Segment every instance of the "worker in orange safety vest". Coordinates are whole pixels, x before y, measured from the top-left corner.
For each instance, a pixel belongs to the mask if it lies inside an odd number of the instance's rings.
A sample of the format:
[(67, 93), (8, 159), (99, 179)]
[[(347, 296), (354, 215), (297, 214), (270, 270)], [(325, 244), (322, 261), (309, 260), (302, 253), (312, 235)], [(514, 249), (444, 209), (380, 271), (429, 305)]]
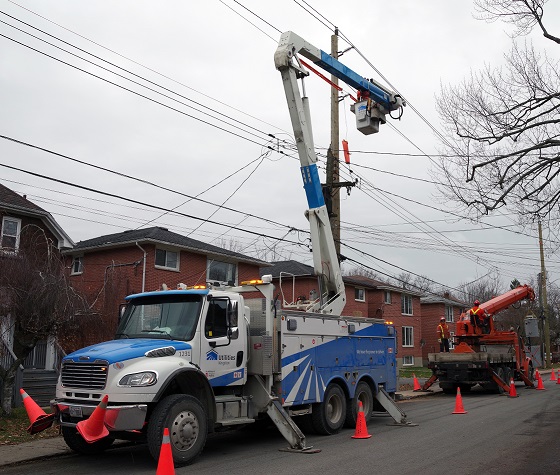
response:
[(479, 307), (480, 303), (479, 300), (475, 300), (473, 307), (469, 311), (471, 324), (475, 327), (475, 333), (477, 327), (481, 329), (482, 333), (487, 334), (490, 332), (489, 321), (489, 315), (484, 310)]
[(437, 328), (438, 341), (440, 344), (440, 352), (450, 352), (449, 343), (450, 333), (449, 326), (447, 325), (445, 317), (441, 317), (440, 322)]

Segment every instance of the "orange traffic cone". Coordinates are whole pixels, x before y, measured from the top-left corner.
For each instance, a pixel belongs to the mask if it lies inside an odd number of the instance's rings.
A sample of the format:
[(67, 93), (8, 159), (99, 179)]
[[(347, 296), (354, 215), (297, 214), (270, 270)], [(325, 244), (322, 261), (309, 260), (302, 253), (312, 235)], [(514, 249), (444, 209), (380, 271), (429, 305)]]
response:
[(556, 383), (557, 385), (560, 384), (560, 374), (559, 377), (557, 379)]
[(543, 384), (543, 381), (539, 373), (538, 378), (538, 384), (536, 389), (539, 390), (544, 390), (546, 389)]
[(42, 431), (50, 427), (53, 423), (55, 414), (46, 414), (30, 396), (20, 387), (20, 393), (29, 419), (31, 423), (27, 430), (32, 435)]
[(86, 441), (86, 442), (91, 443), (95, 442), (109, 435), (109, 432), (105, 426), (104, 419), (108, 401), (108, 397), (106, 394), (100, 403), (88, 419), (78, 422), (76, 427), (78, 431)]
[(537, 368), (535, 371), (534, 377), (536, 381), (537, 380), (538, 381), (540, 377), (541, 377), (539, 372)]
[(555, 373), (554, 368), (552, 368), (550, 379), (550, 381), (557, 381), (557, 377)]
[(515, 386), (513, 376), (510, 380), (510, 384), (508, 397), (513, 398), (518, 397)]
[(466, 414), (467, 412), (464, 408), (463, 406), (461, 394), (460, 389), (461, 388), (457, 387), (457, 391), (455, 409), (452, 413), (453, 414)]
[(157, 475), (175, 475), (175, 471), (170, 443), (170, 439), (168, 427), (164, 428), (162, 441), (156, 474)]
[(365, 419), (365, 415), (363, 411), (363, 406), (361, 400), (358, 403), (358, 411), (357, 416), (355, 433), (351, 438), (358, 439), (366, 439), (372, 437), (368, 433), (366, 420)]
[(414, 386), (413, 390), (416, 391), (420, 391), (422, 389), (417, 378), (413, 372), (413, 382)]

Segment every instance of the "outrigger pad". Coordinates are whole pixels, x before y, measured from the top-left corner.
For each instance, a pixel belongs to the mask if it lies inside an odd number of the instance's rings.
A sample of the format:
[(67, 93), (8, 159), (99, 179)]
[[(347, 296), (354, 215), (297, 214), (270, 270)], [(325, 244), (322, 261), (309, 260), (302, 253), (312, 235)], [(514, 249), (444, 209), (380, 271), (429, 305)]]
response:
[(278, 450), (280, 451), (297, 453), (310, 454), (320, 453), (322, 449), (314, 449), (312, 446), (301, 449), (297, 449), (289, 447), (281, 449)]

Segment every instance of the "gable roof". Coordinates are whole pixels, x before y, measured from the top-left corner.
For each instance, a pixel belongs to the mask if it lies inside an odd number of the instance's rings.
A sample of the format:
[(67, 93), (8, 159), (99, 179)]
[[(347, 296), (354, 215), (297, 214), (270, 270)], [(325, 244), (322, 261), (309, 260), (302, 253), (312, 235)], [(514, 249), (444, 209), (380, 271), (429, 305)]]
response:
[(458, 307), (470, 308), (469, 304), (459, 300), (452, 296), (447, 297), (436, 295), (427, 295), (420, 298), (421, 304), (443, 304)]
[(252, 264), (264, 267), (270, 266), (269, 263), (258, 259), (196, 240), (170, 231), (166, 228), (160, 227), (151, 227), (142, 229), (124, 231), (124, 232), (101, 236), (78, 242), (71, 251), (66, 252), (66, 254), (73, 254), (86, 251), (94, 251), (111, 248), (125, 247), (143, 243), (160, 244), (178, 247), (182, 249), (228, 259)]
[(309, 277), (315, 277), (314, 267), (299, 262), (294, 260), (287, 260), (285, 261), (280, 261), (272, 262), (270, 267), (261, 271), (261, 276), (265, 274), (272, 274), (273, 278), (278, 278), (281, 272), (292, 275), (302, 277), (304, 276)]
[(69, 236), (49, 213), (42, 208), (27, 199), (25, 195), (22, 196), (0, 183), (0, 209), (11, 211), (14, 215), (27, 216), (39, 218), (58, 240), (58, 249), (65, 249), (70, 248), (75, 244)]
[(404, 288), (389, 284), (385, 282), (370, 278), (365, 276), (357, 275), (350, 276), (344, 276), (343, 278), (344, 282), (357, 286), (372, 288), (380, 290), (388, 290), (394, 292), (402, 293), (414, 296), (420, 296), (424, 295), (422, 292)]
[[(315, 277), (314, 267), (293, 260), (280, 261), (272, 262), (271, 268), (261, 269), (261, 276), (265, 274), (272, 274), (273, 278), (278, 278), (281, 272), (299, 277)], [(351, 276), (343, 276), (343, 280), (345, 284), (373, 289), (388, 290), (418, 296), (424, 295), (420, 292), (414, 291), (391, 285), (381, 281), (358, 275)]]

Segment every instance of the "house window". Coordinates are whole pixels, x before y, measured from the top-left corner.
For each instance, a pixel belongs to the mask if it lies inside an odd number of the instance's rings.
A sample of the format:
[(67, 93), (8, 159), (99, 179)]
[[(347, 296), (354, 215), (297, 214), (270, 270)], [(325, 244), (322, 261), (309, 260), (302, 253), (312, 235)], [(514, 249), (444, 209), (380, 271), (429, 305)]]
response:
[(207, 281), (212, 282), (216, 281), (221, 283), (225, 283), (229, 285), (236, 285), (237, 281), (237, 265), (233, 263), (224, 262), (213, 260), (208, 260), (207, 265)]
[(387, 304), (391, 304), (391, 291), (387, 290), (385, 290), (384, 293), (384, 303)]
[(355, 288), (355, 300), (358, 301), (365, 301), (365, 289), (363, 288)]
[(413, 315), (412, 298), (410, 295), (402, 294), (401, 297), (401, 313), (407, 315)]
[(178, 270), (179, 266), (178, 254), (177, 252), (161, 249), (156, 249), (155, 264), (157, 267), (161, 267), (169, 269)]
[(405, 347), (412, 347), (414, 346), (413, 333), (413, 327), (406, 326), (402, 326), (402, 346)]
[(0, 240), (0, 247), (7, 250), (17, 251), (19, 247), (20, 234), (21, 228), (21, 220), (16, 218), (4, 217), (2, 221), (2, 226)]
[(446, 305), (445, 308), (445, 314), (446, 322), (451, 323), (453, 322), (453, 307), (448, 305)]
[(407, 356), (403, 356), (403, 366), (414, 366), (414, 356), (412, 355), (405, 355)]
[(71, 274), (74, 275), (83, 273), (83, 256), (73, 257), (72, 269)]

